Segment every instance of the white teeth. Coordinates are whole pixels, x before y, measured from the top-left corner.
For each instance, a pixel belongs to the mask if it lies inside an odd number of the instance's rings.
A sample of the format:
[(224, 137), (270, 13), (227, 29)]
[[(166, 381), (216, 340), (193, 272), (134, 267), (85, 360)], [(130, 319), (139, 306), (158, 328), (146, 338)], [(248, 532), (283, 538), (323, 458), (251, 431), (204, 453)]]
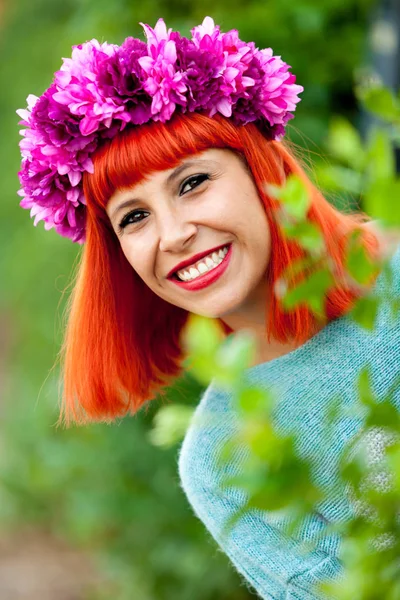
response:
[(209, 267), (213, 267), (215, 263), (214, 262), (208, 255), (205, 260), (206, 266)]
[(190, 272), (189, 270), (190, 275), (192, 278), (196, 277), (200, 274), (198, 270), (195, 268), (190, 268)]
[(228, 251), (228, 245), (216, 252), (214, 252), (206, 257), (202, 259), (202, 261), (196, 264), (196, 267), (191, 267), (188, 269), (176, 272), (180, 280), (187, 281), (194, 279), (219, 265), (222, 261), (226, 255)]
[(198, 264), (197, 268), (200, 273), (204, 273), (208, 271), (208, 268), (203, 262)]

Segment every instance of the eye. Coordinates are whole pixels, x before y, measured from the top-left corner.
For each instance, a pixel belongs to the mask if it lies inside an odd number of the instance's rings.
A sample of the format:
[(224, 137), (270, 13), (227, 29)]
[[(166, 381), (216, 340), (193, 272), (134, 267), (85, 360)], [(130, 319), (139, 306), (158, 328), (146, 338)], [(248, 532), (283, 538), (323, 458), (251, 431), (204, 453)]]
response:
[(138, 210), (134, 210), (126, 214), (122, 219), (119, 225), (119, 230), (121, 231), (128, 225), (138, 223), (143, 220), (141, 219), (136, 219), (135, 216), (138, 215), (142, 215), (145, 211)]
[[(190, 177), (185, 180), (180, 189), (180, 195), (182, 195), (188, 192), (197, 187), (206, 180), (210, 179), (209, 178), (209, 175), (204, 173), (205, 174), (198, 174)], [(188, 190), (185, 191), (186, 186), (190, 186)]]

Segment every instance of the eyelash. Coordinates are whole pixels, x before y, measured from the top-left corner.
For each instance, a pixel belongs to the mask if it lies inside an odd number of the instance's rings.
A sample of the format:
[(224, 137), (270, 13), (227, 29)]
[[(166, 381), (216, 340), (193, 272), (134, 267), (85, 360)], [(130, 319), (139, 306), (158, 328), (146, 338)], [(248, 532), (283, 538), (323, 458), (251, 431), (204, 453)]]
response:
[[(183, 195), (188, 193), (199, 186), (205, 181), (210, 179), (210, 176), (205, 173), (203, 174), (199, 174), (188, 177), (182, 184), (179, 191), (179, 195)], [(136, 224), (142, 221), (143, 219), (132, 221), (134, 222), (129, 222), (133, 215), (142, 213), (148, 211), (138, 210), (134, 210), (124, 215), (119, 225), (119, 232), (122, 232), (125, 227), (130, 224)], [(182, 194), (182, 190), (186, 187), (184, 186), (195, 180), (201, 180), (198, 184), (193, 186), (190, 190)]]

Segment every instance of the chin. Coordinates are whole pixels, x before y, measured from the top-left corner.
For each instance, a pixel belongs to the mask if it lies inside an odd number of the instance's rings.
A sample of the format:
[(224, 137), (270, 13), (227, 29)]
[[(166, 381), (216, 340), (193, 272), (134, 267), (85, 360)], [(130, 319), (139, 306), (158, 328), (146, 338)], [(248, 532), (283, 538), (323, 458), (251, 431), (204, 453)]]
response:
[(225, 307), (218, 310), (219, 309), (210, 310), (212, 309), (204, 309), (204, 311), (200, 310), (192, 311), (201, 316), (203, 316), (209, 318), (223, 318), (226, 316), (228, 316), (233, 313), (237, 310), (237, 306), (236, 305), (234, 306), (229, 308)]

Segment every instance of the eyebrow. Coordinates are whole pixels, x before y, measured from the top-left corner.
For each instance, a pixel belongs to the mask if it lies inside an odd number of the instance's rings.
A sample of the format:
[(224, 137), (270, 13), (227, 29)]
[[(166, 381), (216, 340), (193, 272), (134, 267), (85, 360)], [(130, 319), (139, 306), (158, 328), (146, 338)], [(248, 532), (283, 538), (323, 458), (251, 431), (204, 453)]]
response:
[[(199, 165), (199, 166), (208, 165), (210, 168), (210, 162), (205, 160), (188, 160), (183, 163), (176, 168), (168, 177), (165, 183), (166, 187), (170, 185), (182, 172), (191, 167)], [(123, 202), (116, 207), (112, 213), (111, 219), (114, 219), (117, 213), (121, 210), (127, 207), (133, 206), (141, 202), (141, 199), (132, 198)]]

